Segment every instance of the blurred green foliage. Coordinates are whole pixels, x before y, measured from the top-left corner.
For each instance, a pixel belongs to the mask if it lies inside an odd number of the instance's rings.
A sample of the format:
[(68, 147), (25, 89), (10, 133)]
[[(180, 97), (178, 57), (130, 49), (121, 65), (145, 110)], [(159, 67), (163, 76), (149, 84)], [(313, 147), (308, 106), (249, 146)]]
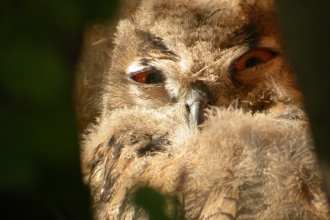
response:
[[(179, 210), (180, 204), (174, 196), (160, 194), (157, 190), (150, 187), (140, 186), (134, 193), (133, 201), (136, 206), (142, 208), (148, 215), (151, 220), (181, 220), (183, 219), (181, 210)], [(173, 209), (169, 209), (170, 206)]]
[(111, 0), (73, 0), (69, 1), (61, 0), (50, 0), (46, 1), (38, 0), (5, 0), (0, 3), (0, 121), (0, 144), (1, 148), (0, 157), (0, 199), (2, 206), (2, 216), (8, 217), (3, 219), (65, 219), (89, 219), (89, 209), (88, 192), (81, 182), (79, 159), (78, 141), (75, 129), (71, 90), (75, 63), (79, 50), (83, 29), (90, 22), (108, 19), (114, 14), (117, 6), (117, 1)]

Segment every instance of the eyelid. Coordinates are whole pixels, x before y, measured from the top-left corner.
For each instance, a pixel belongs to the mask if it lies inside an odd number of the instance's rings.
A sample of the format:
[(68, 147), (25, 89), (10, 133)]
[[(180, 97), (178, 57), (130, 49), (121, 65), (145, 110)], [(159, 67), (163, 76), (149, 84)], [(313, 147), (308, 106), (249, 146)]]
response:
[(129, 73), (130, 78), (132, 78), (137, 75), (144, 72), (150, 72), (154, 70), (154, 68), (149, 67), (145, 67), (147, 68), (144, 68), (140, 70), (132, 72)]
[(141, 84), (148, 84), (146, 85), (155, 84), (160, 84), (164, 82), (164, 77), (161, 71), (153, 67), (148, 67), (135, 72), (133, 72), (129, 74), (131, 79), (135, 82)]
[[(238, 72), (243, 71), (248, 69), (253, 68), (256, 66), (258, 66), (271, 60), (279, 53), (270, 48), (253, 48), (255, 49), (251, 49), (242, 54), (236, 59), (232, 62), (231, 67), (232, 72)], [(258, 58), (260, 58), (261, 61), (255, 65), (254, 65), (250, 67), (245, 67), (244, 64), (250, 59), (255, 57)]]

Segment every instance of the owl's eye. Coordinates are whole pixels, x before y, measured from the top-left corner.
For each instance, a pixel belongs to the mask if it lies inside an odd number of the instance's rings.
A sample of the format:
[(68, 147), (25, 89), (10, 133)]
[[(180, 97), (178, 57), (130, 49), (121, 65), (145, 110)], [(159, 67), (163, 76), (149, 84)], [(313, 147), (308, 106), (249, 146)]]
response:
[(248, 52), (238, 59), (234, 65), (234, 70), (238, 71), (246, 69), (268, 61), (272, 58), (273, 58), (275, 54), (272, 52), (268, 50), (264, 49), (258, 49), (260, 50), (256, 50)]
[(156, 84), (161, 83), (163, 82), (163, 78), (160, 72), (156, 71), (144, 71), (139, 73), (138, 73), (134, 75), (132, 79), (137, 82), (139, 83), (150, 84)]

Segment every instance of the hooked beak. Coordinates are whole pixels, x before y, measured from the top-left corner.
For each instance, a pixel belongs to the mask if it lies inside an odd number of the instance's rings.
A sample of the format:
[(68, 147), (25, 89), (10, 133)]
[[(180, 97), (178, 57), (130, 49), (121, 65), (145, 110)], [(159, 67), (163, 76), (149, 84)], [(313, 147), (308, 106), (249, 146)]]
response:
[(195, 86), (194, 86), (187, 95), (186, 98), (186, 108), (189, 114), (188, 121), (190, 125), (199, 125), (204, 122), (204, 111), (210, 103), (209, 98), (208, 90), (207, 90), (205, 85), (200, 83)]

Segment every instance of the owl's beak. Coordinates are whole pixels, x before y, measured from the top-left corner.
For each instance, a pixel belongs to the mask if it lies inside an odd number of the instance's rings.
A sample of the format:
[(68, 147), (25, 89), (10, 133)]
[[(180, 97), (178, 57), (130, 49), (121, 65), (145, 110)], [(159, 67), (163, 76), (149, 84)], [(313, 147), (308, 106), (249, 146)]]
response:
[(190, 125), (199, 125), (203, 123), (204, 121), (204, 110), (206, 109), (210, 102), (209, 100), (209, 96), (207, 90), (203, 88), (199, 88), (202, 86), (199, 86), (195, 88), (192, 88), (186, 97), (186, 108), (189, 114), (188, 121)]

